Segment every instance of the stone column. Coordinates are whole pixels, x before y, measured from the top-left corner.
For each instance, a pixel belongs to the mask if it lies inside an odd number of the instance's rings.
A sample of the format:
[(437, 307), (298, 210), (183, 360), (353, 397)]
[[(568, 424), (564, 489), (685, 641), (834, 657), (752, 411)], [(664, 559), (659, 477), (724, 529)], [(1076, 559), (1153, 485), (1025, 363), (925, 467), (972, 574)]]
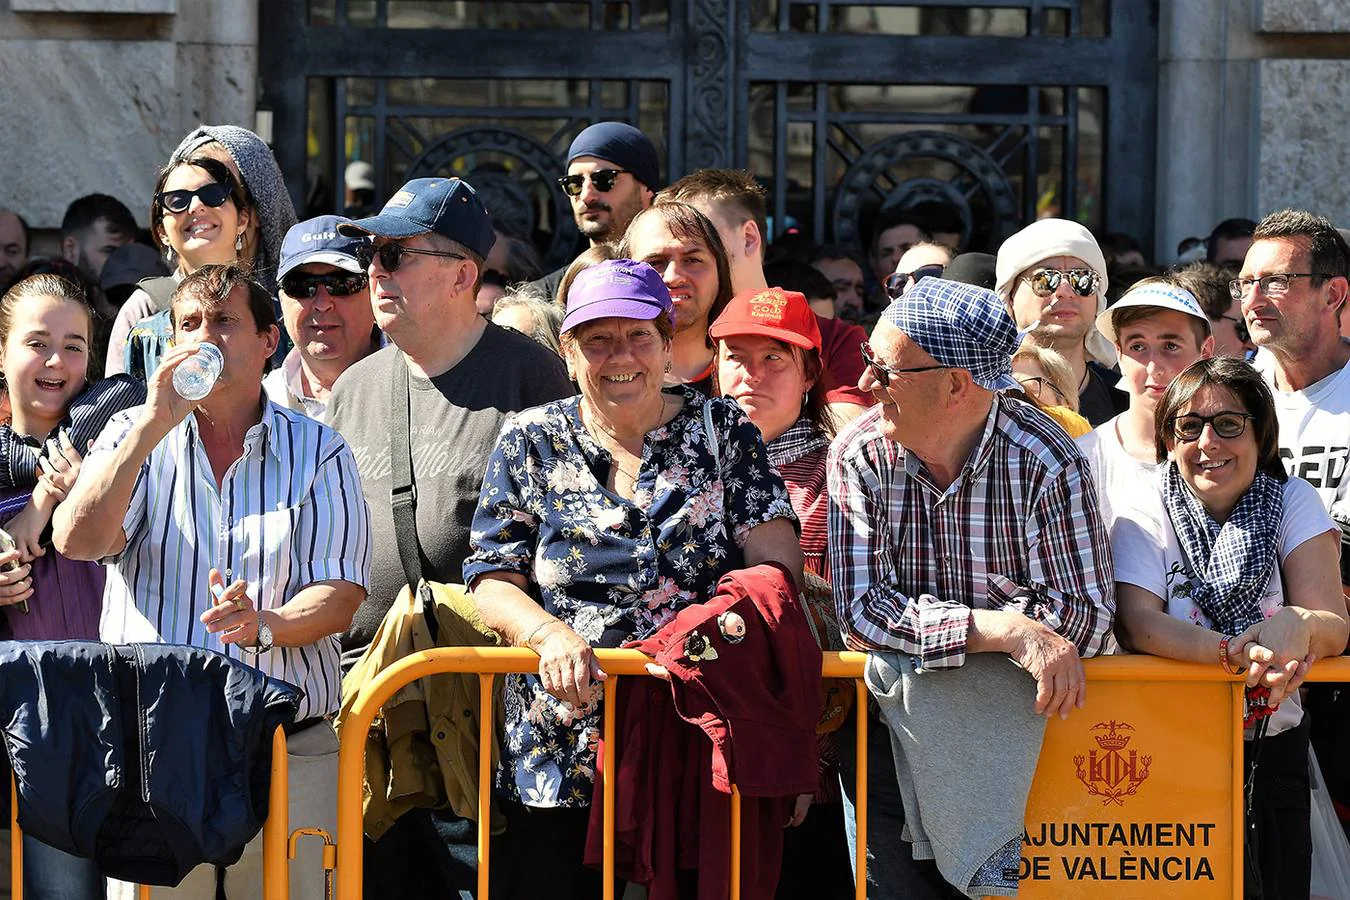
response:
[(55, 229), (69, 201), (91, 192), (109, 193), (126, 203), (141, 224), (146, 223), (155, 176), (183, 135), (198, 123), (254, 125), (258, 0), (12, 0), (0, 10), (0, 123), (0, 206), (12, 207), (26, 217), (35, 229)]

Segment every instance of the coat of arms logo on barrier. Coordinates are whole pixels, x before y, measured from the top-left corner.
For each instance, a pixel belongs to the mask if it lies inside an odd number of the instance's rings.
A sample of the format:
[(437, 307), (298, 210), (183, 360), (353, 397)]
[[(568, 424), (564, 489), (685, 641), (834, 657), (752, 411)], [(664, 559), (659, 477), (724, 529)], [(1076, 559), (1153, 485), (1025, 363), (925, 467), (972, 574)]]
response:
[(1137, 749), (1126, 749), (1134, 736), (1126, 733), (1136, 730), (1130, 724), (1113, 720), (1092, 726), (1091, 731), (1106, 733), (1094, 735), (1094, 739), (1100, 749), (1091, 750), (1086, 758), (1082, 754), (1075, 755), (1076, 777), (1087, 787), (1089, 795), (1101, 797), (1104, 807), (1113, 804), (1124, 806), (1124, 798), (1136, 794), (1139, 787), (1148, 777), (1152, 759), (1150, 755), (1139, 756)]

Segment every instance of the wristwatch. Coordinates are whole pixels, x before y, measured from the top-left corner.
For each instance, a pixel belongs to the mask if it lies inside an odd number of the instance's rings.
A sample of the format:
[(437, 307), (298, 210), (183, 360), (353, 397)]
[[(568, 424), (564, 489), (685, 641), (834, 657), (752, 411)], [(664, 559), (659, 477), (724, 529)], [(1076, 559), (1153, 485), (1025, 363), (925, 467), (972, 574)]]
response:
[(270, 626), (259, 617), (256, 639), (256, 643), (251, 646), (244, 646), (243, 649), (247, 652), (258, 654), (270, 651), (273, 647), (273, 635)]

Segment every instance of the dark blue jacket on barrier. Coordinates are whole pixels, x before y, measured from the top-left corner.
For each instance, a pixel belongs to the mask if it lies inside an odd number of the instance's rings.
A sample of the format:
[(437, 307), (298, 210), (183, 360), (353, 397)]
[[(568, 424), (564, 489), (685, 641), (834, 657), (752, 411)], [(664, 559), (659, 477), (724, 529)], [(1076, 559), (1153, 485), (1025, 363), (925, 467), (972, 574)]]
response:
[(277, 726), (291, 723), (299, 705), (299, 690), (218, 653), (184, 646), (61, 641), (0, 643), (0, 719), (7, 758), (17, 780), (19, 826), (28, 834), (62, 850), (96, 860), (104, 874), (124, 881), (170, 886), (178, 884), (195, 865), (206, 862), (224, 866), (236, 862), (267, 816), (272, 737)]

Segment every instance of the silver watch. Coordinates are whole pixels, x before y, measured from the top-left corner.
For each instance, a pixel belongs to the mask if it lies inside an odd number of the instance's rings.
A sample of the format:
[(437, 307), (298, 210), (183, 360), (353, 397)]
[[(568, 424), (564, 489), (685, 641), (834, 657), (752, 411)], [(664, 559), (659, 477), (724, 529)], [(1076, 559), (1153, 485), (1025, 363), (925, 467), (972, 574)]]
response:
[(267, 652), (271, 650), (273, 646), (273, 635), (270, 626), (259, 618), (256, 639), (256, 643), (251, 646), (245, 646), (241, 648), (248, 652), (257, 654)]

